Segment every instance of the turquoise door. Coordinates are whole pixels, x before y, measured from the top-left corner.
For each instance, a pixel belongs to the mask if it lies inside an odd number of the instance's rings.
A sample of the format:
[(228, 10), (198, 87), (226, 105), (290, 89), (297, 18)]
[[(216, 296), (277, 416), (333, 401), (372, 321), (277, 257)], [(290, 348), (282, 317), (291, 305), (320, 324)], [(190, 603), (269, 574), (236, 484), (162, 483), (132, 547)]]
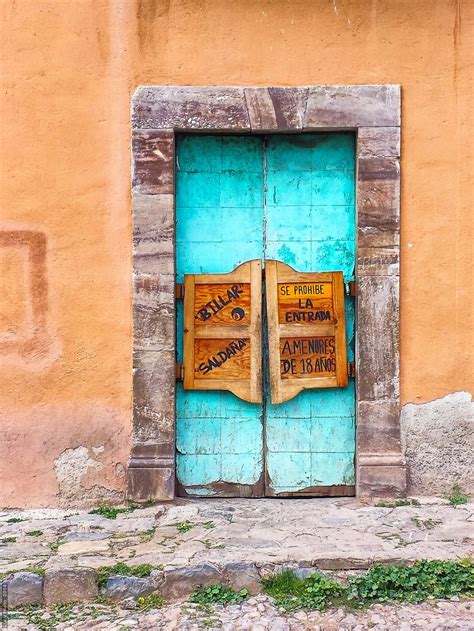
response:
[[(177, 144), (176, 183), (177, 281), (182, 282), (184, 273), (227, 273), (249, 259), (277, 259), (300, 271), (343, 271), (346, 282), (353, 279), (355, 252), (355, 215), (354, 188), (355, 139), (351, 133), (322, 133), (314, 134), (259, 136), (218, 136), (188, 135), (179, 137)], [(180, 382), (177, 388), (177, 472), (179, 494), (195, 496), (350, 495), (354, 493), (355, 400), (353, 379), (348, 387), (306, 391), (282, 405), (271, 405), (268, 391), (268, 368), (264, 351), (264, 403), (260, 405), (244, 402), (227, 392), (184, 391)], [(349, 360), (353, 358), (354, 332), (354, 312), (352, 299), (346, 298), (346, 319)], [(182, 305), (178, 303), (178, 361), (182, 352)]]

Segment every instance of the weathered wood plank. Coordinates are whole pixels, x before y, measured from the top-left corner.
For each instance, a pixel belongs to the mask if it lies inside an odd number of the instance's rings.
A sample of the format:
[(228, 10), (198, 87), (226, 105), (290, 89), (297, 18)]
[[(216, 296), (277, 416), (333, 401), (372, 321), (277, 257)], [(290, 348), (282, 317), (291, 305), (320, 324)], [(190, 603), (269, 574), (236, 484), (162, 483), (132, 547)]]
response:
[[(323, 273), (298, 273), (288, 265), (275, 260), (266, 260), (267, 309), (271, 392), (271, 400), (273, 404), (281, 403), (295, 396), (303, 389), (326, 387), (344, 387), (348, 385), (343, 276), (341, 272)], [(281, 335), (284, 326), (285, 336)], [(332, 327), (327, 335), (328, 326)]]
[[(260, 403), (262, 399), (261, 382), (261, 260), (253, 260), (238, 266), (234, 271), (227, 274), (185, 275), (184, 280), (185, 291), (184, 304), (184, 390), (224, 389), (249, 402)], [(202, 332), (202, 323), (205, 324), (206, 338)], [(241, 315), (237, 321), (233, 315)]]

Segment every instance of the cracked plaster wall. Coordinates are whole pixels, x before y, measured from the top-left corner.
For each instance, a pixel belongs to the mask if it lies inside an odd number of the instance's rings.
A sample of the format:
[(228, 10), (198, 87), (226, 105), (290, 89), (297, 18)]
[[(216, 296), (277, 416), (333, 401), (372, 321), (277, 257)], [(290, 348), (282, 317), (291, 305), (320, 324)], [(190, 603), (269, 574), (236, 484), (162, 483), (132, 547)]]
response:
[(457, 392), (424, 404), (408, 404), (403, 407), (401, 414), (402, 443), (407, 462), (409, 492), (422, 495), (445, 495), (455, 483), (465, 491), (474, 493), (474, 405), (471, 394), (466, 392)]

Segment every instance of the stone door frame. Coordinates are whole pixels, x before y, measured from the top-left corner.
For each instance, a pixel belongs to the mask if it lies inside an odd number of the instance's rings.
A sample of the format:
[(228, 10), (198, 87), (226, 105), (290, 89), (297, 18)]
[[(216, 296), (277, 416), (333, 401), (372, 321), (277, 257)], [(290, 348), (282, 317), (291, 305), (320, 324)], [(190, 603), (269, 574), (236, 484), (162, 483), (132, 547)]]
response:
[(237, 134), (292, 133), (323, 131), (353, 131), (357, 134), (356, 257), (356, 495), (362, 497), (403, 496), (406, 491), (406, 470), (400, 443), (399, 386), (400, 120), (400, 85), (374, 85), (289, 87), (204, 87), (150, 86), (139, 87), (132, 98), (132, 201), (133, 223), (133, 440), (128, 473), (128, 497), (135, 500), (172, 500), (175, 496), (176, 277), (175, 272), (175, 134), (179, 132)]

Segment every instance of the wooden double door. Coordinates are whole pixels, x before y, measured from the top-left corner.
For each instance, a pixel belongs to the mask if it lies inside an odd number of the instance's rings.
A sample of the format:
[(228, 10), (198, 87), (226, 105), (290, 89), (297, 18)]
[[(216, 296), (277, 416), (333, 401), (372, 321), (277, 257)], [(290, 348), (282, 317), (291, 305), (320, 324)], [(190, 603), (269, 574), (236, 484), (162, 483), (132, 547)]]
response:
[[(256, 136), (182, 135), (177, 141), (176, 168), (176, 251), (177, 281), (182, 282), (184, 274), (226, 274), (243, 262), (254, 259), (282, 261), (300, 272), (342, 271), (346, 282), (353, 279), (355, 259), (355, 136), (350, 133), (317, 133), (313, 134)], [(176, 406), (177, 427), (176, 448), (178, 491), (179, 495), (235, 497), (354, 495), (355, 409), (354, 381), (350, 378), (348, 387), (303, 391), (290, 401), (277, 405), (270, 403), (268, 383), (268, 356), (263, 346), (263, 404), (248, 403), (225, 391), (185, 391), (178, 382)], [(354, 306), (352, 298), (346, 297), (346, 332), (348, 359), (353, 359), (354, 337)], [(182, 356), (182, 305), (178, 304), (177, 333), (178, 362)]]

